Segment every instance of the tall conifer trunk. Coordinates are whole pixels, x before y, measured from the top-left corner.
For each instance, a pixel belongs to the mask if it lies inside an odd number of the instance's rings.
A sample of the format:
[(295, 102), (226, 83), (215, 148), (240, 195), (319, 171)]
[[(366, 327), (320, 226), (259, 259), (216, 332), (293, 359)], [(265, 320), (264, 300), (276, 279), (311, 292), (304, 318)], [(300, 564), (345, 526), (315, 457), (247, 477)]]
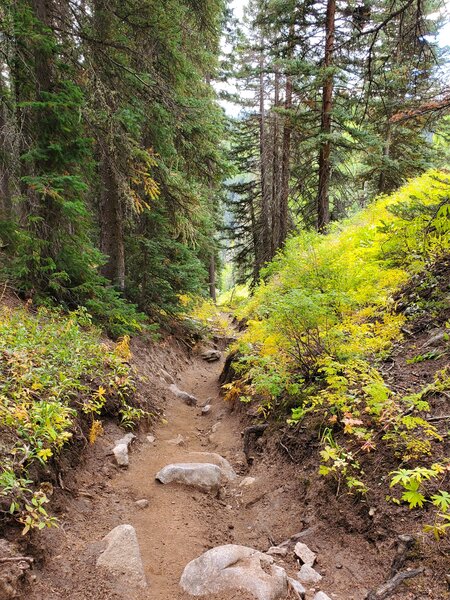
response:
[[(281, 186), (280, 195), (280, 224), (279, 237), (277, 247), (281, 248), (285, 243), (288, 231), (288, 210), (289, 192), (290, 170), (291, 147), (292, 125), (290, 111), (292, 110), (293, 88), (292, 76), (287, 73), (285, 88), (285, 112), (283, 133)], [(292, 59), (294, 48), (294, 25), (291, 25), (289, 33), (289, 40), (288, 59)]]
[[(101, 188), (100, 193), (99, 211), (100, 231), (100, 249), (108, 258), (102, 269), (102, 274), (121, 290), (125, 290), (125, 254), (123, 206), (116, 174), (113, 163), (114, 159), (113, 153), (114, 141), (109, 139), (108, 134), (104, 132), (102, 128), (98, 128), (97, 132), (99, 145), (98, 155), (100, 184)], [(93, 0), (95, 32), (99, 40), (108, 43), (113, 37), (110, 4), (104, 0)], [(99, 77), (106, 80), (105, 84), (108, 85), (108, 73), (105, 69), (105, 56), (96, 51), (95, 56)], [(108, 101), (108, 108), (112, 114), (115, 110), (114, 98), (110, 97)]]
[(330, 219), (329, 202), (329, 193), (331, 169), (331, 163), (330, 159), (331, 151), (331, 142), (329, 138), (332, 126), (333, 91), (333, 75), (329, 71), (333, 61), (335, 30), (336, 0), (328, 0), (327, 4), (325, 34), (326, 32), (324, 62), (325, 76), (322, 95), (321, 134), (324, 138), (321, 142), (319, 156), (319, 177), (317, 199), (317, 228), (319, 232), (325, 232)]

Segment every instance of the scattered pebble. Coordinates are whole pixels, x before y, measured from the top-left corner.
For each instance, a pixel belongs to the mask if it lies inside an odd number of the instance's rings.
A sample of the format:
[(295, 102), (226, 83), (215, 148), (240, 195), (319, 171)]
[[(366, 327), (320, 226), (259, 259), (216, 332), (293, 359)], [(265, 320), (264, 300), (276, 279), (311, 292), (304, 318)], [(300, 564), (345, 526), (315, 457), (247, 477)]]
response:
[(206, 404), (208, 405), (203, 406), (201, 410), (201, 414), (204, 415), (208, 415), (210, 413), (211, 409), (212, 408), (210, 404)]
[(157, 440), (156, 439), (154, 435), (148, 435), (147, 438), (146, 438), (149, 443), (153, 443)]
[(137, 500), (135, 503), (139, 508), (144, 509), (148, 507), (149, 505), (149, 501), (146, 499), (139, 499), (141, 500)]
[(180, 446), (184, 445), (185, 441), (184, 437), (180, 434), (179, 434), (174, 438), (169, 440), (166, 442), (172, 445), (176, 445)]

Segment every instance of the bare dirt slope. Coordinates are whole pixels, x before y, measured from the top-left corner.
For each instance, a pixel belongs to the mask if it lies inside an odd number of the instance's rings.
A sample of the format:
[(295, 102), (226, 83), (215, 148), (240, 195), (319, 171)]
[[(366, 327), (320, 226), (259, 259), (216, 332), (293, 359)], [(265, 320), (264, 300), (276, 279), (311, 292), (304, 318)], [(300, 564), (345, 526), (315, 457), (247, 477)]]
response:
[[(336, 515), (337, 527), (318, 519), (311, 505), (305, 507), (302, 495), (305, 483), (298, 465), (287, 464), (274, 454), (262, 451), (250, 470), (243, 455), (240, 416), (224, 404), (217, 381), (223, 363), (207, 364), (199, 358), (182, 360), (172, 355), (172, 375), (177, 370), (179, 387), (197, 396), (200, 406), (210, 401), (213, 410), (207, 415), (201, 415), (201, 408), (187, 406), (168, 392), (166, 385), (158, 387), (153, 379), (148, 378), (149, 393), (165, 395), (166, 400), (163, 418), (153, 432), (156, 441), (147, 442), (145, 431), (140, 434), (132, 450), (129, 470), (124, 471), (115, 466), (111, 452), (114, 440), (123, 435), (117, 427), (109, 425), (105, 435), (87, 450), (85, 459), (72, 477), (67, 476), (64, 489), (55, 493), (54, 506), (59, 512), (61, 528), (46, 531), (40, 538), (41, 556), (34, 570), (35, 579), (22, 596), (23, 600), (115, 600), (121, 598), (145, 600), (185, 600), (178, 583), (185, 565), (206, 550), (220, 544), (233, 543), (247, 545), (263, 551), (299, 532), (303, 534), (302, 540), (318, 553), (317, 569), (325, 576), (319, 587), (336, 600), (363, 600), (367, 592), (387, 578), (395, 547), (372, 545), (361, 535), (345, 525), (342, 515)], [(114, 527), (125, 522), (136, 528), (149, 588), (135, 593), (132, 589), (121, 589), (114, 577), (94, 566), (102, 548), (101, 539)], [(216, 452), (229, 460), (241, 478), (228, 486), (217, 497), (177, 485), (162, 486), (153, 477), (162, 466), (173, 462), (198, 462), (189, 452)], [(159, 365), (171, 370), (168, 360), (156, 364), (154, 358), (143, 348), (137, 348), (137, 358), (143, 372), (154, 373)], [(293, 575), (298, 569), (291, 553), (281, 564)], [(227, 596), (222, 594), (215, 600), (248, 599), (245, 594), (237, 591)], [(416, 598), (405, 586), (395, 599)], [(239, 486), (243, 476), (256, 477), (253, 485)], [(149, 506), (142, 510), (134, 502), (148, 498)], [(170, 443), (182, 436), (182, 444)], [(315, 594), (312, 588), (308, 593), (308, 600)]]

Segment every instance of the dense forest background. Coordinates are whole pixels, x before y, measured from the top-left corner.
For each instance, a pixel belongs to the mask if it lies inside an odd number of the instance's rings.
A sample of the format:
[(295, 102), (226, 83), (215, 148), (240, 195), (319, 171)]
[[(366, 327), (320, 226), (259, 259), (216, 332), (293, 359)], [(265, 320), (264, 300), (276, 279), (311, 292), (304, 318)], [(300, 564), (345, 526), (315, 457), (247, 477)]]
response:
[[(114, 335), (138, 329), (143, 312), (157, 321), (178, 312), (183, 294), (216, 294), (216, 267), (225, 246), (235, 262), (231, 281), (258, 281), (262, 267), (275, 256), (292, 230), (313, 229), (326, 233), (329, 224), (370, 203), (377, 194), (391, 192), (407, 179), (433, 167), (443, 167), (448, 157), (448, 120), (444, 119), (450, 100), (446, 77), (446, 52), (437, 42), (445, 5), (438, 0), (357, 0), (353, 2), (273, 0), (251, 0), (243, 24), (233, 18), (229, 5), (221, 0), (55, 2), (51, 0), (3, 0), (1, 4), (0, 135), (0, 249), (2, 277), (25, 298), (62, 304), (69, 309), (82, 305)], [(237, 118), (226, 117), (215, 90), (225, 99), (238, 102), (242, 109)], [(238, 97), (231, 92), (237, 83)]]

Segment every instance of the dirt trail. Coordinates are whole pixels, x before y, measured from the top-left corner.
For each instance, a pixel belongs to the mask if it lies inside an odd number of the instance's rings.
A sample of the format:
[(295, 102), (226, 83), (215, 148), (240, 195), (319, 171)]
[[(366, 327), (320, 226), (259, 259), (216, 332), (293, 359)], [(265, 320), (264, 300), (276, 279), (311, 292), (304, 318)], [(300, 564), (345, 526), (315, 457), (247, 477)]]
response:
[[(143, 432), (132, 449), (129, 468), (125, 471), (115, 466), (111, 452), (114, 443), (123, 433), (117, 426), (109, 424), (105, 434), (94, 445), (86, 447), (81, 465), (75, 470), (68, 468), (64, 477), (64, 490), (56, 490), (52, 506), (60, 518), (61, 528), (46, 530), (38, 539), (42, 547), (42, 561), (37, 561), (36, 578), (21, 600), (187, 600), (179, 586), (180, 576), (187, 563), (212, 547), (229, 543), (245, 545), (264, 551), (302, 530), (305, 542), (318, 554), (317, 568), (325, 577), (319, 586), (336, 600), (362, 600), (372, 585), (384, 579), (386, 566), (379, 560), (381, 548), (375, 547), (343, 522), (343, 514), (330, 517), (341, 522), (339, 528), (317, 517), (317, 507), (328, 507), (328, 498), (314, 495), (307, 503), (306, 492), (310, 482), (301, 465), (294, 465), (281, 460), (277, 452), (263, 445), (256, 449), (257, 458), (249, 471), (242, 449), (241, 430), (243, 426), (238, 412), (232, 412), (220, 396), (218, 378), (223, 362), (208, 364), (197, 357), (187, 360), (175, 349), (167, 346), (159, 356), (142, 344), (135, 353), (141, 371), (149, 376), (142, 392), (152, 398), (165, 396), (165, 420), (154, 429), (155, 442), (150, 443)], [(155, 481), (155, 474), (165, 465), (175, 462), (206, 462), (203, 458), (190, 456), (190, 452), (216, 452), (228, 460), (240, 476), (255, 476), (254, 484), (242, 487), (241, 480), (227, 484), (218, 497), (179, 485), (163, 485)], [(120, 589), (114, 576), (96, 567), (96, 560), (103, 547), (101, 540), (111, 529), (122, 524), (132, 524), (136, 530), (149, 587), (145, 590)], [(168, 385), (158, 379), (159, 368), (176, 371), (178, 387), (198, 397), (199, 407), (188, 406), (168, 391)], [(292, 576), (299, 570), (292, 553), (279, 562)], [(254, 600), (241, 592), (219, 595), (215, 600)], [(209, 415), (202, 415), (200, 407), (208, 402), (213, 406)], [(142, 510), (134, 502), (146, 498), (150, 505)], [(182, 435), (183, 445), (169, 443)], [(307, 600), (315, 596), (312, 590), (307, 593)], [(400, 595), (394, 598), (410, 598)]]
[[(217, 381), (221, 365), (197, 362), (182, 377), (182, 389), (197, 396), (200, 406), (209, 403), (213, 406), (209, 415), (201, 415), (201, 409), (188, 406), (176, 398), (170, 399), (165, 412), (166, 425), (161, 425), (155, 432), (156, 441), (152, 444), (146, 444), (137, 455), (133, 455), (129, 471), (115, 478), (112, 485), (119, 493), (126, 492), (134, 498), (148, 498), (151, 506), (144, 510), (136, 509), (129, 517), (129, 522), (136, 528), (148, 581), (151, 587), (150, 597), (154, 600), (166, 600), (180, 598), (179, 578), (186, 564), (219, 541), (234, 541), (234, 531), (242, 524), (242, 519), (238, 514), (235, 498), (215, 498), (196, 490), (176, 485), (164, 486), (154, 480), (154, 476), (163, 466), (175, 462), (207, 462), (199, 457), (193, 457), (189, 452), (218, 452), (234, 464), (241, 445), (238, 420), (227, 414), (219, 394)], [(180, 435), (185, 439), (181, 445), (170, 443)]]

